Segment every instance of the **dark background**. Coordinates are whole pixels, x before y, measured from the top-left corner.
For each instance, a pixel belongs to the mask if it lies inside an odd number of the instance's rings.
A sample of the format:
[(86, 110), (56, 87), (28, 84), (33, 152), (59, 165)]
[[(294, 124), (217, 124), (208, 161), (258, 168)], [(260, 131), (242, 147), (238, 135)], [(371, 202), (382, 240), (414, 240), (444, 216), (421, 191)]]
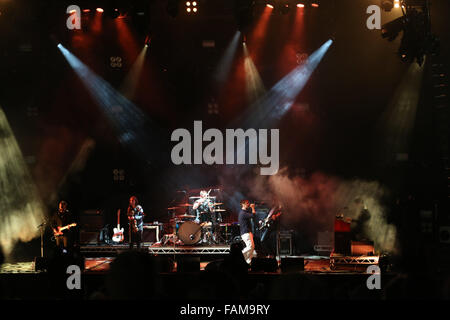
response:
[[(83, 32), (68, 31), (65, 26), (65, 8), (73, 2), (57, 1), (22, 1), (4, 1), (0, 17), (1, 89), (0, 103), (6, 114), (40, 192), (50, 212), (61, 198), (67, 200), (75, 214), (90, 209), (102, 209), (108, 222), (114, 224), (117, 207), (125, 209), (130, 195), (136, 194), (147, 212), (146, 221), (160, 220), (167, 216), (166, 208), (174, 198), (176, 190), (220, 185), (223, 166), (175, 167), (167, 156), (171, 151), (170, 134), (175, 128), (186, 128), (192, 132), (193, 120), (203, 120), (204, 127), (225, 128), (248, 107), (242, 73), (242, 49), (240, 45), (227, 84), (221, 89), (214, 88), (212, 77), (221, 56), (237, 29), (231, 1), (214, 0), (200, 1), (199, 14), (190, 16), (185, 13), (182, 5), (176, 19), (166, 12), (167, 1), (129, 1), (147, 9), (146, 17), (126, 18), (138, 49), (142, 48), (146, 36), (150, 34), (152, 39), (133, 103), (143, 111), (151, 121), (147, 132), (161, 145), (157, 148), (152, 145), (142, 146), (159, 162), (137, 154), (119, 142), (110, 124), (55, 45), (60, 43), (114, 87), (119, 88), (133, 62), (126, 57), (132, 54), (131, 46), (120, 46), (114, 20), (103, 15), (101, 32), (95, 33), (92, 29), (93, 17), (83, 18)], [(380, 30), (366, 29), (366, 7), (378, 1), (329, 0), (321, 2), (320, 8), (306, 8), (303, 33), (300, 46), (290, 36), (289, 23), (296, 13), (274, 13), (271, 17), (255, 63), (266, 89), (270, 88), (295, 66), (296, 57), (282, 49), (289, 44), (295, 53), (311, 53), (331, 38), (335, 41), (293, 106), (280, 122), (280, 165), (293, 174), (319, 172), (344, 179), (360, 178), (378, 181), (391, 191), (387, 201), (392, 207), (396, 200), (412, 196), (429, 208), (438, 200), (446, 213), (447, 192), (445, 170), (435, 127), (439, 119), (433, 106), (432, 59), (427, 59), (425, 72), (408, 161), (399, 163), (393, 157), (381, 160), (377, 156), (377, 147), (380, 141), (374, 134), (376, 126), (409, 66), (401, 62), (396, 54), (400, 38), (390, 43), (380, 37)], [(448, 25), (449, 1), (432, 0), (432, 29), (441, 39), (441, 53), (437, 60), (447, 62), (449, 56)], [(89, 138), (95, 141), (95, 147), (89, 155), (82, 170), (64, 178), (84, 141)], [(109, 67), (109, 56), (121, 56), (125, 63), (119, 71)], [(219, 114), (210, 115), (206, 112), (212, 96), (219, 104)], [(113, 169), (124, 169), (124, 181), (113, 181)], [(221, 187), (247, 194), (246, 186), (233, 185)], [(382, 12), (382, 23), (395, 19), (399, 14)], [(254, 10), (254, 26), (265, 5), (257, 5)], [(215, 48), (203, 48), (202, 40), (215, 40)], [(259, 45), (248, 38), (249, 51)], [(392, 210), (388, 221), (398, 221)], [(441, 215), (445, 225), (447, 216)]]

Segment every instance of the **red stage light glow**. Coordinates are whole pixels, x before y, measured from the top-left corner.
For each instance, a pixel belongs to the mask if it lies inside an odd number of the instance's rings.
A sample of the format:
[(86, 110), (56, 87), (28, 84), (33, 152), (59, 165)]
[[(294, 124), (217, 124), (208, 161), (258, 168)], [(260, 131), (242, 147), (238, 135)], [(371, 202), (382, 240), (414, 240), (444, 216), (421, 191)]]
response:
[(312, 3), (311, 6), (316, 8), (320, 6), (319, 5), (318, 3)]
[(89, 13), (90, 11), (90, 9), (83, 9), (84, 14), (85, 13)]

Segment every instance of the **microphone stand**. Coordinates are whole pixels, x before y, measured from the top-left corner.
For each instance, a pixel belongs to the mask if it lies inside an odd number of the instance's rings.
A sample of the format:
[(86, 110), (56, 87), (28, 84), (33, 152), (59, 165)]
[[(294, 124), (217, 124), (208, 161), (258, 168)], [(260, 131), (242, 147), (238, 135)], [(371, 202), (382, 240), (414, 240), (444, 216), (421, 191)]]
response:
[(41, 245), (41, 258), (45, 257), (44, 256), (43, 235), (44, 227), (46, 224), (46, 222), (41, 223), (38, 227), (37, 225), (37, 228), (40, 228)]

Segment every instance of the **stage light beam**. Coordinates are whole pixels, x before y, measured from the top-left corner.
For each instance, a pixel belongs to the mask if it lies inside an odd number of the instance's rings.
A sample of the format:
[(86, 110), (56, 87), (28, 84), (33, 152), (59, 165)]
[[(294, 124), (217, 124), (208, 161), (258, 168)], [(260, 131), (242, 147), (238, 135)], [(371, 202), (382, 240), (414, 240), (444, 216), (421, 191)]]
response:
[(13, 132), (10, 126), (6, 116), (0, 106), (0, 184), (1, 188), (0, 205), (0, 244), (7, 256), (12, 252), (15, 242), (20, 241), (27, 242), (40, 235), (38, 225), (45, 221), (45, 213), (44, 206), (39, 196), (38, 192)]
[(63, 46), (58, 44), (59, 49), (77, 75), (88, 90), (90, 94), (111, 123), (120, 143), (129, 148), (136, 156), (140, 160), (148, 164), (154, 163), (163, 160), (160, 150), (160, 142), (155, 138), (163, 134), (159, 128), (141, 110), (115, 89), (106, 81), (97, 75), (87, 66)]
[(266, 91), (266, 89), (263, 83), (259, 73), (248, 51), (246, 43), (243, 44), (244, 56), (244, 65), (246, 84), (247, 93), (248, 101), (252, 103), (262, 96)]
[(227, 79), (232, 66), (233, 59), (236, 53), (241, 33), (240, 31), (236, 31), (236, 32), (226, 49), (217, 66), (214, 77), (219, 86), (224, 85)]
[(127, 99), (131, 100), (134, 98), (136, 90), (138, 86), (140, 79), (141, 74), (145, 60), (145, 57), (149, 46), (146, 44), (141, 51), (133, 64), (124, 81), (121, 87), (120, 91)]

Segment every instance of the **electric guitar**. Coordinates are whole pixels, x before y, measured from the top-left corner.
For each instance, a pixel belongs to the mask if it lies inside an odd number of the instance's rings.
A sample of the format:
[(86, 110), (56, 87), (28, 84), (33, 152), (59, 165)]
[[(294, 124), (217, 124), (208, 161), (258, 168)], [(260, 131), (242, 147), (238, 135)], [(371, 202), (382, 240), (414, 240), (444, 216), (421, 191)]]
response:
[(56, 232), (54, 229), (54, 236), (58, 236), (63, 235), (63, 234), (62, 230), (63, 231), (67, 229), (69, 229), (77, 225), (78, 224), (74, 223), (61, 227), (57, 227), (57, 228)]
[(118, 243), (122, 242), (124, 240), (124, 236), (123, 231), (124, 233), (124, 228), (120, 228), (120, 209), (118, 209), (117, 214), (118, 221), (117, 228), (115, 228), (113, 229), (114, 235), (113, 233), (112, 241)]
[(264, 220), (260, 220), (258, 230), (261, 231), (264, 229), (268, 228), (272, 225), (273, 221), (273, 219), (271, 219), (272, 215), (276, 212), (279, 212), (279, 207), (275, 207), (273, 208), (272, 208), (268, 215)]

